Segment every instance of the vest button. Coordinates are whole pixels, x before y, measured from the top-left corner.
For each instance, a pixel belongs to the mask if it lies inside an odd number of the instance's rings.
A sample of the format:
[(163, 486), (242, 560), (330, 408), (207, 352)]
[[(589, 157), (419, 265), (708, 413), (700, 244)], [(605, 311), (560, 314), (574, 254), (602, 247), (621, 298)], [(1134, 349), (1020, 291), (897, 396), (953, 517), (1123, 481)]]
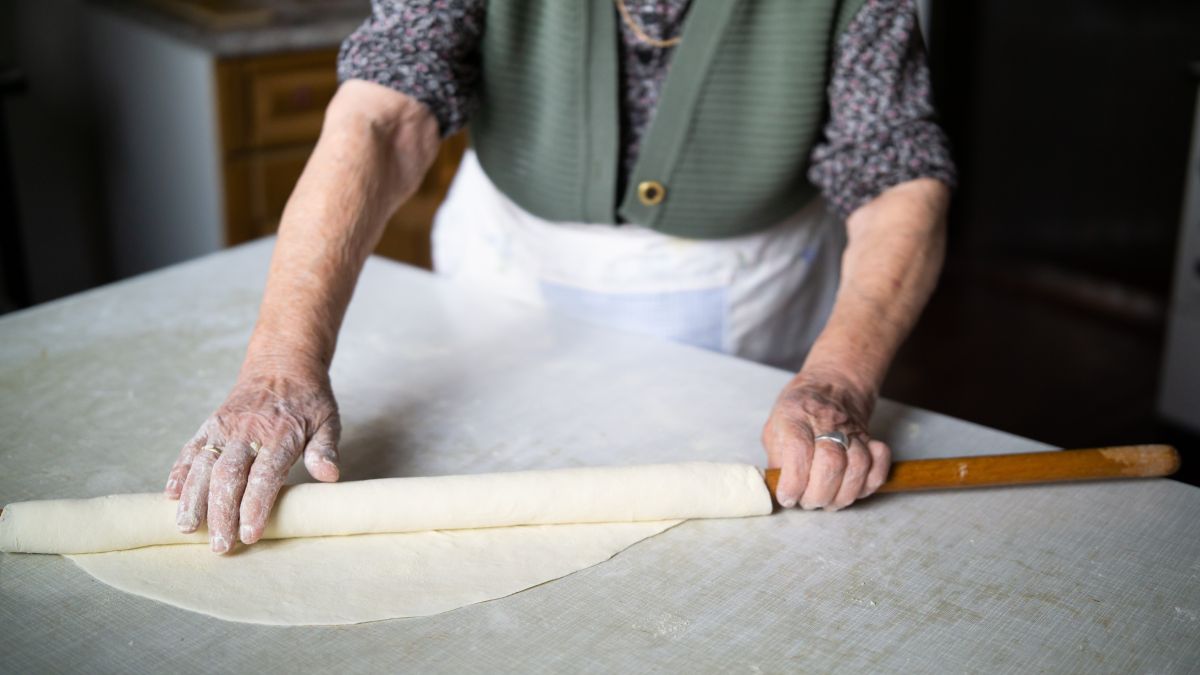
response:
[(659, 181), (650, 180), (639, 183), (637, 190), (639, 199), (644, 206), (655, 206), (661, 203), (665, 197), (666, 189)]

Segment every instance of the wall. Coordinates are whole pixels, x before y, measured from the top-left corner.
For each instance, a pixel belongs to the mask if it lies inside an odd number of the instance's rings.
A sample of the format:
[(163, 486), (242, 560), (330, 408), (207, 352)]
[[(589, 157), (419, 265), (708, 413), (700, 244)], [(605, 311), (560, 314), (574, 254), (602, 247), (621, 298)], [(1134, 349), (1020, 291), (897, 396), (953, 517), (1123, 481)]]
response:
[(119, 278), (134, 275), (216, 251), (222, 247), (223, 201), (220, 179), (213, 58), (210, 54), (113, 12), (99, 9), (89, 13), (88, 76), (96, 93), (94, 117), (102, 143), (100, 156), (106, 195), (113, 271)]
[(973, 256), (1034, 261), (1142, 289), (1164, 300), (1168, 291), (1174, 259), (1195, 91), (1188, 64), (1200, 58), (1200, 4), (1192, 0), (1158, 0), (1146, 3), (1111, 0), (1062, 0), (1046, 3), (1035, 0), (939, 0), (933, 4), (935, 85), (943, 118), (958, 154), (961, 183), (956, 202), (954, 242)]
[(35, 2), (0, 3), (4, 8), (0, 21), (7, 29), (0, 36), (0, 57), (20, 65), (29, 80), (28, 90), (7, 102), (7, 130), (16, 180), (18, 216), (24, 240), (33, 302), (41, 302), (82, 290), (108, 280), (101, 202), (84, 59), (84, 2), (80, 0), (39, 0)]

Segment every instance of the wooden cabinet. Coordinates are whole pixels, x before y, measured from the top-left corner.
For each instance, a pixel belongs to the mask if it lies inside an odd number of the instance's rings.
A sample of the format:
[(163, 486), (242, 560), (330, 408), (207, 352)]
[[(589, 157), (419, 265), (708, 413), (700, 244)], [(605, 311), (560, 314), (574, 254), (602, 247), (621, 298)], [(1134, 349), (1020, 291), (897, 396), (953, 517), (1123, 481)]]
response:
[[(314, 52), (217, 60), (215, 71), (222, 179), (224, 190), (225, 244), (232, 245), (274, 232), (288, 198), (318, 138), (325, 109), (337, 88), (335, 67), (336, 49)], [(392, 217), (376, 253), (428, 268), (431, 264), (429, 237), (433, 217), (445, 194), (466, 145), (464, 133), (446, 140), (419, 190)]]
[[(319, 136), (324, 111), (337, 89), (335, 39), (307, 48), (289, 48), (318, 26), (293, 34), (270, 53), (246, 51), (249, 43), (282, 33), (171, 28), (163, 17), (151, 22), (142, 13), (120, 10), (124, 3), (91, 3), (87, 18), (89, 80), (94, 84), (92, 102), (105, 186), (108, 231), (115, 275), (123, 277), (183, 261), (274, 232), (288, 198)], [(444, 196), (467, 142), (461, 135), (446, 141), (419, 191), (393, 216), (376, 252), (416, 265), (430, 266), (429, 233), (433, 217)], [(353, 29), (348, 24), (337, 29), (340, 35)]]

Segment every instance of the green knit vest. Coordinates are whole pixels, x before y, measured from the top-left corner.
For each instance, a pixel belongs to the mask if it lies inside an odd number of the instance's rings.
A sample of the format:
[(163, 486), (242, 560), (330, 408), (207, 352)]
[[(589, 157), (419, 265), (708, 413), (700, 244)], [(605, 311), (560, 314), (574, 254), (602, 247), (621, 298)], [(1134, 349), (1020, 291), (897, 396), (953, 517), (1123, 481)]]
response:
[(501, 191), (528, 212), (547, 220), (614, 224), (620, 219), (684, 238), (733, 237), (767, 227), (798, 211), (817, 191), (805, 176), (811, 149), (818, 139), (827, 109), (826, 86), (835, 41), (866, 0), (692, 0), (653, 119), (641, 141), (639, 154), (624, 194), (617, 194), (619, 143), (618, 14), (611, 0), (489, 0), (481, 49), (480, 105), (471, 122), (472, 141), (484, 170)]

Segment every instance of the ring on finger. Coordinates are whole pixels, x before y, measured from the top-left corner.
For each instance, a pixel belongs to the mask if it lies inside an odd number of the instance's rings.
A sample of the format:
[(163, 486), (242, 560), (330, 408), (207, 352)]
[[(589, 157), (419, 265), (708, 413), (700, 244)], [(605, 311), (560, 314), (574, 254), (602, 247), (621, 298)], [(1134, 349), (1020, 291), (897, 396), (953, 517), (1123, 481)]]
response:
[(251, 441), (249, 444), (251, 451), (252, 456), (257, 456), (263, 447), (259, 442), (255, 441)]
[(837, 431), (832, 431), (818, 435), (814, 438), (814, 442), (829, 441), (837, 444), (841, 446), (843, 450), (848, 450), (849, 446), (849, 440), (843, 432)]
[(211, 444), (206, 444), (202, 449), (202, 451), (207, 451), (213, 453), (214, 456), (218, 458), (222, 455), (222, 449), (216, 446)]

